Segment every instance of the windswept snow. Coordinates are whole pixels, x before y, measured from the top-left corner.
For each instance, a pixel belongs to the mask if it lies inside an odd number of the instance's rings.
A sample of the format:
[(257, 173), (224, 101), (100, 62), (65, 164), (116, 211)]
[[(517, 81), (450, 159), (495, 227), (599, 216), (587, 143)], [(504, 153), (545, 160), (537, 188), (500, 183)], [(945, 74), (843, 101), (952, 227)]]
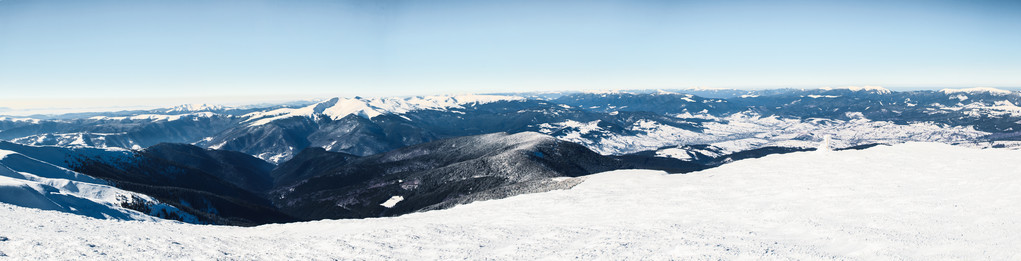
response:
[(683, 175), (669, 175), (655, 171), (636, 170), (616, 171), (589, 176), (573, 189), (524, 195), (391, 218), (322, 221), (262, 226), (250, 228), (194, 225), (166, 221), (154, 222), (99, 220), (63, 213), (36, 210), (0, 204), (0, 238), (0, 252), (16, 259), (71, 259), (94, 258), (152, 259), (353, 259), (358, 260), (429, 259), (656, 259), (696, 259), (911, 260), (1021, 260), (1021, 221), (1015, 217), (1021, 210), (1021, 164), (1016, 163), (1021, 151), (990, 149), (972, 149), (932, 143), (909, 143), (857, 151), (801, 152), (740, 161), (709, 170)]

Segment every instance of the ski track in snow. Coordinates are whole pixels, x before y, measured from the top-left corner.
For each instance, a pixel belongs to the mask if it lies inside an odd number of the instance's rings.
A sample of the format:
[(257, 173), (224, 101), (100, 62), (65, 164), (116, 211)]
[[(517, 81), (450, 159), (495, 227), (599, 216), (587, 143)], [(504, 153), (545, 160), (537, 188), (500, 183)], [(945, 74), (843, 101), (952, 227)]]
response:
[(167, 221), (156, 222), (102, 220), (0, 204), (0, 254), (19, 259), (220, 259), (251, 260), (311, 259), (398, 260), (443, 259), (583, 259), (762, 259), (855, 260), (894, 259), (1021, 260), (1021, 220), (1015, 217), (1021, 212), (1021, 175), (1021, 150), (977, 149), (930, 143), (908, 143), (856, 151), (801, 152), (740, 161), (705, 171), (677, 176), (646, 170), (622, 170), (592, 175), (572, 189), (474, 203), (449, 209), (388, 218), (353, 220), (332, 220), (253, 227), (249, 228), (185, 224)]

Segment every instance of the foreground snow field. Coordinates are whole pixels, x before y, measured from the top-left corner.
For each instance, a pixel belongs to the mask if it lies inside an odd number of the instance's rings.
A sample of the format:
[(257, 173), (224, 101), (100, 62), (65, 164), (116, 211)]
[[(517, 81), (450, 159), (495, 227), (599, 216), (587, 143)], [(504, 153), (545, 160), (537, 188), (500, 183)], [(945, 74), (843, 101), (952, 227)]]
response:
[(710, 170), (682, 175), (667, 175), (660, 172), (640, 170), (616, 171), (587, 176), (582, 184), (568, 190), (525, 195), (392, 218), (337, 220), (263, 226), (251, 228), (194, 225), (168, 222), (98, 220), (70, 214), (0, 204), (0, 256), (29, 259), (67, 259), (94, 258), (134, 260), (145, 258), (168, 259), (459, 259), (621, 259), (626, 257), (660, 259), (912, 259), (1021, 260), (1021, 162), (1021, 151), (992, 149), (983, 150), (928, 143), (910, 143), (892, 146), (882, 146), (859, 151), (803, 152), (739, 161)]

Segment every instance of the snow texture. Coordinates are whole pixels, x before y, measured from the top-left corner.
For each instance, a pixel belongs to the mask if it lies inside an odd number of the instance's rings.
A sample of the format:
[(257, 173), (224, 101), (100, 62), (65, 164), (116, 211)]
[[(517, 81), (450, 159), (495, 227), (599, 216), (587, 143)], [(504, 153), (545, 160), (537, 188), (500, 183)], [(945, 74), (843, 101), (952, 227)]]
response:
[[(836, 148), (878, 143), (889, 144), (911, 141), (936, 142), (952, 144), (971, 142), (991, 133), (976, 130), (971, 126), (942, 126), (938, 124), (923, 122), (907, 124), (897, 124), (887, 121), (873, 121), (863, 117), (861, 112), (848, 112), (849, 120), (810, 118), (805, 120), (772, 116), (764, 117), (752, 112), (741, 112), (722, 117), (701, 113), (686, 113), (675, 116), (684, 119), (711, 120), (703, 123), (700, 131), (687, 130), (648, 120), (640, 120), (627, 127), (635, 135), (622, 135), (604, 130), (598, 126), (598, 122), (579, 122), (571, 120), (557, 123), (544, 123), (539, 126), (539, 132), (552, 135), (559, 139), (584, 145), (592, 150), (605, 155), (618, 155), (681, 145), (706, 144), (719, 148), (721, 154), (726, 154), (769, 146), (804, 148), (815, 148), (825, 135), (830, 135), (832, 139), (830, 146)], [(657, 155), (682, 159), (689, 159), (682, 151), (665, 149), (669, 151), (658, 151)], [(1005, 113), (1012, 113), (1012, 104), (998, 104)], [(1021, 114), (1021, 108), (1016, 113)]]
[(101, 220), (63, 213), (0, 204), (0, 252), (15, 259), (149, 259), (320, 260), (339, 259), (370, 260), (472, 259), (523, 260), (548, 259), (674, 259), (923, 260), (1021, 260), (1021, 221), (1015, 217), (1021, 210), (1021, 163), (1021, 151), (994, 149), (973, 149), (933, 143), (908, 143), (860, 150), (792, 153), (734, 162), (721, 167), (685, 175), (668, 175), (658, 171), (628, 170), (594, 174), (572, 189), (525, 195), (458, 206), (451, 209), (384, 218), (321, 221), (261, 226), (249, 228), (185, 224), (167, 221), (152, 222)]
[(285, 108), (264, 112), (255, 112), (245, 115), (247, 123), (251, 126), (260, 126), (278, 120), (294, 117), (315, 117), (324, 116), (337, 120), (352, 114), (369, 119), (384, 114), (401, 114), (418, 110), (445, 110), (453, 108), (461, 108), (465, 105), (474, 104), (484, 104), (502, 101), (515, 101), (526, 100), (522, 97), (493, 95), (455, 95), (453, 96), (427, 96), (403, 98), (392, 97), (374, 98), (364, 98), (360, 97), (350, 98), (337, 98), (300, 108)]
[(986, 93), (998, 95), (1005, 95), (1013, 93), (1007, 90), (998, 89), (989, 87), (976, 87), (974, 88), (952, 89), (943, 89), (939, 91), (945, 94), (962, 93), (966, 94), (971, 93)]
[(165, 204), (159, 202), (149, 196), (116, 188), (101, 180), (12, 151), (0, 150), (0, 202), (25, 207), (48, 210), (53, 210), (104, 219), (139, 220), (155, 220), (156, 218), (136, 211), (123, 208), (121, 203), (145, 204), (152, 215), (162, 211), (168, 211), (193, 220), (194, 217)]
[(882, 94), (888, 94), (892, 92), (892, 91), (883, 87), (877, 86), (846, 86), (842, 87), (823, 87), (819, 89), (828, 91), (831, 90), (844, 90), (855, 91), (855, 92), (859, 91), (863, 91), (874, 92)]

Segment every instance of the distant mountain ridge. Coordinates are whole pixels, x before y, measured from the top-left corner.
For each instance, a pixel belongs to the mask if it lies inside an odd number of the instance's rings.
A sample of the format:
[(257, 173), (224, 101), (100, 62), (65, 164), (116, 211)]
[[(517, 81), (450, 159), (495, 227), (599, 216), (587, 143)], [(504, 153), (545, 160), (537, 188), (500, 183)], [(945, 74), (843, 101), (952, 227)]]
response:
[(440, 139), (497, 132), (535, 131), (584, 145), (603, 155), (619, 155), (661, 148), (700, 144), (716, 146), (732, 152), (771, 146), (802, 148), (818, 142), (823, 135), (832, 135), (835, 142), (844, 147), (874, 143), (893, 143), (907, 141), (929, 141), (976, 146), (1021, 147), (1017, 137), (1021, 135), (1021, 96), (1019, 92), (985, 88), (950, 89), (934, 91), (891, 91), (884, 88), (867, 86), (811, 89), (738, 90), (701, 88), (676, 90), (523, 93), (518, 94), (434, 96), (395, 98), (336, 98), (314, 103), (240, 109), (198, 105), (147, 111), (122, 112), (84, 118), (71, 115), (46, 119), (0, 118), (0, 138), (21, 144), (139, 149), (165, 142), (194, 144), (206, 148), (240, 151), (274, 163), (282, 163), (308, 147), (364, 156)]
[(335, 98), (322, 101), (238, 108), (203, 105), (187, 105), (153, 110), (74, 114), (40, 117), (0, 117), (0, 165), (0, 202), (102, 218), (143, 219), (152, 216), (196, 223), (252, 225), (303, 220), (389, 216), (449, 207), (469, 202), (572, 187), (580, 182), (579, 176), (614, 169), (639, 168), (685, 173), (748, 158), (815, 149), (825, 136), (833, 138), (828, 146), (838, 150), (914, 141), (940, 142), (965, 146), (1021, 148), (1021, 92), (984, 88), (898, 92), (879, 87), (837, 88), (757, 90), (695, 89), (440, 96), (392, 98)]

